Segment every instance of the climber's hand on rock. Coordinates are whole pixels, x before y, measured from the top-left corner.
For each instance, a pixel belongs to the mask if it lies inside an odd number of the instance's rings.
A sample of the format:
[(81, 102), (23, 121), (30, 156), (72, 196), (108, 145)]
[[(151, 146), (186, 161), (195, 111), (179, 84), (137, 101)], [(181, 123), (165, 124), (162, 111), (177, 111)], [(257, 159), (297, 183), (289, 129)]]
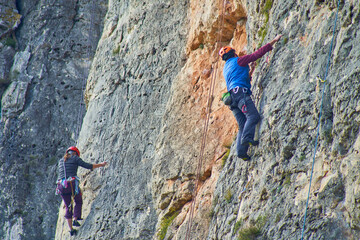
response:
[(270, 43), (272, 45), (273, 45), (278, 41), (279, 41), (282, 36), (282, 34), (280, 34), (276, 36)]
[(249, 64), (251, 69), (254, 69), (257, 65), (257, 63), (256, 62), (252, 62)]

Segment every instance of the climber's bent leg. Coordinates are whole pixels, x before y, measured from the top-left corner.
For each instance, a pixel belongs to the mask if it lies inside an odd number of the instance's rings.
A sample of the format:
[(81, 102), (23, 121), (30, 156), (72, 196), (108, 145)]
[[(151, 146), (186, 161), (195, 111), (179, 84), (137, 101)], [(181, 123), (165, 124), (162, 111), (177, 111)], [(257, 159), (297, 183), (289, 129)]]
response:
[(245, 122), (241, 140), (241, 144), (246, 145), (257, 143), (254, 140), (255, 131), (257, 123), (260, 121), (260, 116), (256, 107), (251, 98), (252, 97), (247, 97), (245, 103), (246, 107), (246, 111), (243, 112), (246, 117), (246, 122)]
[(78, 219), (80, 220), (81, 219), (82, 209), (82, 205), (83, 203), (82, 198), (82, 194), (80, 189), (79, 188), (79, 192), (76, 196), (75, 194), (74, 202), (75, 200), (74, 215), (74, 219), (78, 220)]

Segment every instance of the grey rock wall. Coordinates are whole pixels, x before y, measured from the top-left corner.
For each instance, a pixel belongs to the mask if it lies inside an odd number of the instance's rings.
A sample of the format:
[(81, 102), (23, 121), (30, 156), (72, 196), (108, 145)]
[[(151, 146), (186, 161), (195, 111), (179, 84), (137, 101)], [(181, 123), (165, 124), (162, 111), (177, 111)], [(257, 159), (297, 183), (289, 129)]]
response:
[[(139, 1), (110, 1), (103, 33), (97, 49), (86, 89), (87, 111), (81, 131), (79, 146), (84, 153), (84, 161), (95, 162), (108, 161), (108, 167), (88, 173), (85, 170), (81, 176), (84, 193), (84, 221), (77, 238), (82, 239), (150, 239), (154, 237), (157, 220), (156, 207), (153, 202), (151, 187), (152, 167), (154, 159), (156, 140), (161, 127), (161, 122), (170, 93), (171, 85), (183, 65), (186, 40), (186, 15), (189, 5), (183, 1), (153, 1), (149, 2)], [(56, 239), (62, 239), (68, 236), (68, 229), (63, 217), (64, 211), (60, 211), (57, 227)]]
[[(79, 110), (85, 111), (81, 89), (85, 89), (85, 82), (96, 46), (102, 29), (102, 22), (106, 9), (106, 1), (75, 1), (70, 0), (37, 1), (1, 1), (1, 27), (8, 26), (7, 30), (1, 28), (1, 33), (0, 62), (4, 63), (0, 70), (1, 121), (0, 126), (0, 182), (2, 187), (0, 191), (0, 239), (52, 239), (54, 235), (60, 197), (54, 195), (56, 175), (55, 162), (61, 157), (68, 146), (75, 144), (78, 133), (76, 130), (81, 123), (82, 115), (79, 119)], [(4, 21), (3, 16), (7, 16), (8, 21)], [(17, 21), (21, 16), (21, 24)]]
[[(14, 1), (2, 0), (1, 5), (0, 84), (1, 108), (0, 139), (0, 239), (70, 239), (60, 198), (55, 196), (56, 163), (68, 146), (78, 143), (83, 160), (93, 163), (108, 161), (108, 167), (90, 172), (82, 169), (79, 173), (84, 198), (83, 221), (77, 239), (159, 239), (165, 218), (179, 214), (167, 227), (164, 239), (184, 239), (189, 218), (188, 212), (192, 197), (202, 123), (204, 118), (209, 78), (217, 51), (213, 45), (217, 36), (221, 1), (137, 1), (34, 0)], [(234, 143), (224, 167), (220, 169), (224, 138), (215, 134), (237, 132), (226, 129), (231, 123), (222, 105), (215, 99), (210, 133), (206, 152), (192, 233), (193, 239), (233, 239), (249, 237), (260, 239), (299, 239), (304, 215), (322, 91), (324, 87), (315, 77), (324, 75), (337, 4), (332, 1), (241, 1), (226, 1), (224, 44), (233, 44), (242, 51), (243, 27), (246, 21), (248, 53), (281, 33), (285, 35), (270, 54), (261, 60), (254, 74), (254, 99), (262, 116), (258, 131), (260, 146), (252, 149), (253, 161), (245, 163), (236, 157)], [(358, 136), (360, 119), (359, 88), (360, 67), (359, 60), (359, 2), (343, 1), (341, 7), (324, 99), (319, 141), (304, 239), (359, 239), (359, 162), (360, 140)], [(219, 82), (216, 90), (219, 95), (225, 85)], [(85, 99), (82, 99), (86, 81)]]
[(16, 42), (14, 35), (14, 31), (20, 24), (21, 20), (21, 16), (16, 8), (15, 1), (2, 0), (0, 3), (1, 8), (0, 9), (0, 40), (1, 38), (0, 45), (0, 95), (1, 97), (6, 88), (10, 83), (11, 76), (10, 75), (10, 70), (13, 62), (13, 58), (15, 54)]
[[(213, 200), (213, 216), (208, 239), (230, 239), (252, 237), (259, 239), (300, 239), (303, 224), (318, 122), (322, 91), (325, 91), (319, 138), (305, 229), (305, 239), (358, 239), (360, 235), (358, 224), (358, 190), (353, 183), (359, 181), (358, 164), (360, 159), (358, 145), (359, 137), (360, 105), (359, 84), (360, 74), (359, 49), (360, 11), (358, 2), (341, 2), (330, 65), (326, 85), (315, 78), (319, 76), (324, 78), (331, 42), (336, 12), (336, 4), (328, 1), (320, 1), (301, 3), (294, 1), (274, 1), (270, 10), (268, 25), (265, 24), (264, 3), (254, 4), (247, 2), (246, 7), (251, 18), (247, 18), (248, 46), (255, 46), (259, 41), (261, 27), (266, 26), (267, 32), (264, 43), (281, 33), (283, 37), (269, 56), (270, 62), (265, 64), (266, 56), (261, 60), (254, 79), (254, 98), (260, 110), (262, 118), (258, 132), (260, 145), (252, 150), (253, 158), (252, 162), (244, 162), (237, 158), (233, 149), (218, 181)], [(245, 191), (241, 194), (249, 178), (252, 178)]]

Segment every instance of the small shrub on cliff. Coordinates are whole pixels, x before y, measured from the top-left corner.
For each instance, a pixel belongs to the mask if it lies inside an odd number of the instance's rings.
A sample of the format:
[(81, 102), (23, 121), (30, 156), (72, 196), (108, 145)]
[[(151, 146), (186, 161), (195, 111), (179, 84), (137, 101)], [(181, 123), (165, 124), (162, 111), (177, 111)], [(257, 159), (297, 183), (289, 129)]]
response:
[(283, 38), (283, 43), (284, 45), (287, 44), (288, 40), (288, 38), (286, 37)]
[(256, 219), (255, 224), (251, 224), (249, 227), (243, 228), (239, 231), (238, 238), (238, 240), (251, 240), (255, 239), (259, 236), (261, 235), (261, 231), (264, 226), (266, 222), (266, 217), (264, 216), (260, 216)]
[(264, 7), (262, 10), (262, 14), (266, 15), (265, 16), (265, 25), (267, 25), (269, 21), (269, 14), (273, 4), (273, 1), (271, 0), (266, 0)]
[(283, 184), (284, 187), (289, 186), (291, 183), (291, 172), (287, 172), (282, 174)]
[(255, 239), (261, 234), (261, 230), (255, 226), (249, 226), (249, 227), (241, 229), (238, 236), (239, 236), (238, 240), (251, 240)]
[(224, 167), (228, 158), (230, 153), (230, 149), (228, 149), (225, 154), (222, 158), (222, 164), (221, 162), (222, 169)]
[(240, 228), (242, 225), (242, 220), (241, 219), (235, 223), (234, 230), (233, 229), (234, 233), (237, 233)]
[(212, 207), (208, 214), (208, 217), (211, 219), (214, 217), (215, 213), (214, 207), (213, 209)]
[(333, 140), (332, 129), (328, 129), (324, 131), (325, 140), (327, 144), (328, 144), (332, 143)]
[(262, 42), (260, 42), (258, 47), (260, 47), (264, 41), (265, 37), (267, 34), (268, 30), (268, 26), (266, 25), (264, 26), (262, 26), (259, 31), (258, 34), (259, 38), (260, 36), (261, 41)]
[(120, 46), (118, 46), (114, 49), (113, 50), (113, 54), (114, 56), (118, 54), (120, 51)]
[(260, 29), (258, 33), (259, 38), (260, 36), (261, 42), (259, 43), (259, 47), (261, 46), (264, 40), (266, 35), (267, 35), (268, 30), (269, 14), (273, 4), (273, 0), (266, 0), (265, 4), (261, 12), (265, 17), (265, 19), (262, 27), (260, 27)]
[(230, 189), (229, 188), (226, 192), (225, 197), (224, 197), (227, 203), (230, 203), (232, 199), (233, 195)]
[(288, 175), (285, 177), (284, 184), (285, 186), (289, 186), (291, 184), (291, 180), (290, 175)]
[(9, 37), (5, 39), (4, 44), (5, 46), (9, 46), (15, 49), (16, 45), (16, 42), (13, 38)]
[(165, 238), (168, 228), (176, 217), (178, 216), (179, 212), (174, 212), (167, 216), (163, 217), (163, 218), (160, 225), (159, 239), (162, 240)]

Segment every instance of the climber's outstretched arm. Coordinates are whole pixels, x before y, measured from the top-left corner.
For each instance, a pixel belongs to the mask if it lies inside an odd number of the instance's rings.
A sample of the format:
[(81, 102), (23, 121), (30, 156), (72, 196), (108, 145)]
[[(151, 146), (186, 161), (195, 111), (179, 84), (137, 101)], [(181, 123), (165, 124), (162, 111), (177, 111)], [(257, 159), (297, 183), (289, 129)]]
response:
[(108, 163), (105, 161), (99, 164), (93, 164), (93, 166), (92, 170), (93, 170), (100, 167), (103, 167)]
[(267, 44), (260, 48), (258, 50), (251, 54), (242, 56), (238, 58), (237, 62), (239, 66), (245, 67), (250, 63), (255, 61), (260, 58), (268, 52), (272, 50), (273, 49), (272, 46), (278, 41), (279, 41), (282, 36), (281, 34), (279, 35), (278, 35), (271, 41)]

